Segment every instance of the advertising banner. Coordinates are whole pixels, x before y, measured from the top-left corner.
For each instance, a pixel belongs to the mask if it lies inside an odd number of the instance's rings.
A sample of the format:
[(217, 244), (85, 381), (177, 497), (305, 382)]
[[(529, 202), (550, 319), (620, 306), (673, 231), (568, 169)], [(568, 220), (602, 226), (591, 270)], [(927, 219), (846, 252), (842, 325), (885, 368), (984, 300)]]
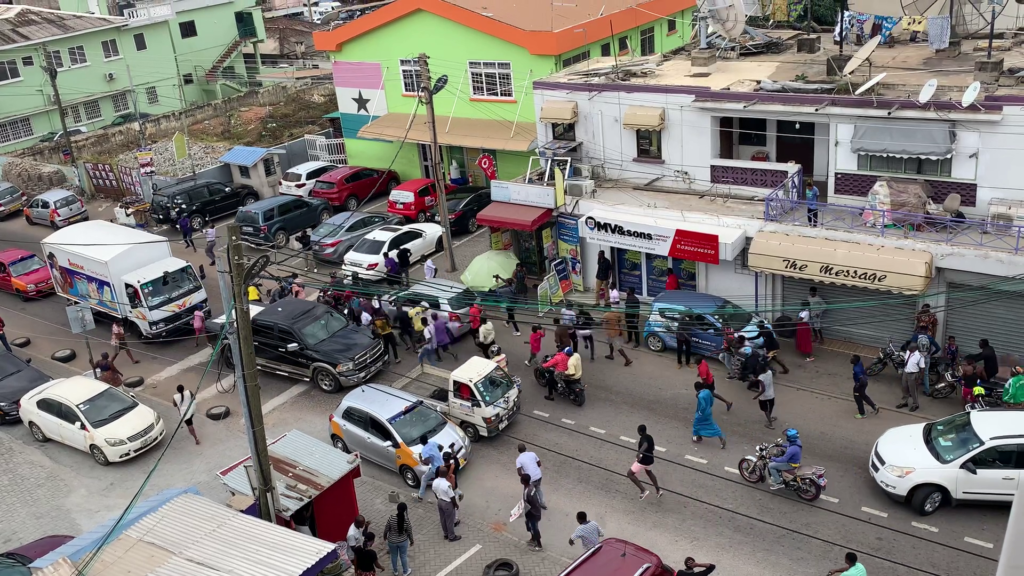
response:
[(119, 314), (115, 293), (110, 283), (87, 273), (84, 267), (68, 260), (68, 266), (61, 266), (56, 255), (51, 252), (46, 257), (56, 291), (60, 294), (92, 305), (115, 314)]
[(558, 255), (565, 260), (568, 265), (570, 278), (574, 289), (578, 291), (583, 291), (582, 265), (580, 257), (579, 224), (579, 218), (564, 214), (558, 214), (556, 221), (556, 232), (558, 251)]
[(554, 209), (561, 205), (557, 201), (555, 187), (504, 181), (492, 181), (490, 184), (492, 201), (496, 201), (537, 207)]
[(152, 176), (156, 174), (154, 162), (154, 154), (151, 147), (142, 147), (137, 149), (136, 156), (139, 167), (139, 172), (141, 176)]
[(561, 292), (564, 294), (573, 290), (573, 284), (570, 276), (568, 267), (564, 259), (558, 258), (551, 261), (551, 269), (558, 279)]
[(647, 297), (654, 297), (665, 291), (669, 265), (669, 257), (646, 253), (645, 256), (645, 261), (647, 277)]
[(628, 288), (632, 287), (639, 294), (643, 294), (643, 279), (642, 266), (644, 265), (642, 252), (630, 250), (615, 249), (616, 255), (618, 274), (618, 280), (617, 285), (620, 293), (624, 294)]
[(580, 230), (587, 238), (601, 244), (609, 245), (622, 249), (665, 255), (676, 258), (719, 265), (720, 238), (716, 234), (677, 229), (625, 220), (618, 221), (605, 217), (598, 218), (591, 214), (583, 218), (583, 226)]

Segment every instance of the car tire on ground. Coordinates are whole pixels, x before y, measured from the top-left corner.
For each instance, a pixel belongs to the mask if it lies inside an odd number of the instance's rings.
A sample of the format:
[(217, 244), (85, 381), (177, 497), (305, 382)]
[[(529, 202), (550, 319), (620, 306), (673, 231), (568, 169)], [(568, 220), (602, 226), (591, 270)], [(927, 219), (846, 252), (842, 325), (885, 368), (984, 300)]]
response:
[(312, 378), (313, 382), (324, 392), (329, 393), (337, 393), (341, 388), (341, 383), (336, 374), (333, 373), (325, 368), (317, 368), (313, 370)]
[(288, 236), (287, 232), (283, 230), (279, 230), (273, 234), (273, 242), (275, 247), (279, 249), (287, 246), (288, 240)]
[(332, 435), (332, 443), (335, 448), (341, 451), (347, 453), (351, 453), (347, 445), (343, 439), (335, 435)]
[(941, 487), (934, 485), (927, 485), (916, 488), (910, 502), (912, 509), (917, 512), (922, 516), (927, 516), (936, 512), (941, 506), (946, 497), (944, 491)]
[(43, 432), (40, 427), (31, 421), (28, 426), (33, 437), (37, 442), (44, 443), (49, 441), (49, 439)]
[(76, 350), (72, 349), (63, 349), (55, 351), (51, 356), (51, 359), (58, 362), (63, 363), (67, 363), (74, 360), (77, 356)]
[(436, 242), (435, 245), (435, 253), (439, 253), (443, 252), (444, 248), (443, 238), (439, 237)]
[(55, 231), (57, 231), (61, 228), (60, 227), (55, 221), (51, 221), (50, 224), (51, 228)]
[(21, 302), (26, 302), (29, 298), (19, 289), (15, 289), (15, 292)]
[(421, 211), (417, 213), (415, 220), (418, 223), (425, 223), (427, 220), (427, 216), (426, 212), (422, 211)]
[(476, 217), (471, 217), (467, 225), (467, 230), (469, 233), (473, 233), (477, 231), (479, 227)]
[(482, 572), (483, 576), (519, 576), (520, 572), (519, 566), (514, 560), (507, 558), (499, 558), (487, 564)]
[(35, 226), (36, 224), (32, 218), (26, 215), (25, 218), (25, 219), (29, 226)]
[(399, 183), (397, 180), (390, 180), (387, 185), (387, 189), (389, 193), (395, 188), (396, 188)]
[(323, 210), (318, 216), (318, 220), (321, 224), (325, 222), (331, 218), (331, 211), (329, 210)]
[(659, 335), (651, 334), (646, 337), (646, 342), (649, 349), (655, 352), (663, 352), (666, 348), (665, 344), (663, 340)]
[(420, 479), (414, 469), (406, 465), (400, 466), (399, 472), (407, 486), (413, 489), (418, 489), (420, 485)]
[(145, 383), (144, 377), (140, 376), (133, 376), (123, 379), (122, 385), (127, 388), (131, 389), (135, 389), (140, 387)]
[(95, 462), (101, 466), (108, 466), (110, 462), (106, 455), (100, 447), (92, 444), (89, 448), (89, 451), (93, 458)]
[(27, 337), (19, 337), (10, 341), (10, 344), (15, 347), (23, 348), (31, 344), (31, 339)]
[(201, 231), (206, 220), (203, 215), (199, 214), (194, 214), (189, 217), (190, 225), (193, 231)]
[(243, 198), (242, 202), (242, 206), (248, 206), (254, 203), (258, 200), (258, 195), (248, 195)]
[(462, 422), (460, 425), (463, 431), (471, 442), (478, 442), (481, 436), (479, 431), (477, 427), (473, 424), (469, 422)]
[(205, 414), (208, 419), (218, 421), (225, 419), (230, 415), (230, 407), (222, 405), (217, 405), (208, 409)]
[(353, 212), (357, 210), (359, 206), (359, 199), (355, 196), (349, 196), (344, 202), (343, 206), (346, 211)]

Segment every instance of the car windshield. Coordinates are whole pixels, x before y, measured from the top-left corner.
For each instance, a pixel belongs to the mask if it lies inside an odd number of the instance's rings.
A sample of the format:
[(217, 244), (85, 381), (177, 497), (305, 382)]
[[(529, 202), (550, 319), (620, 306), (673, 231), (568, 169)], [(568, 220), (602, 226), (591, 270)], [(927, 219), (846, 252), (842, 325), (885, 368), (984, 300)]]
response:
[(57, 209), (61, 209), (69, 207), (79, 203), (80, 202), (78, 197), (74, 195), (69, 195), (57, 199), (54, 203), (54, 207)]
[(170, 200), (166, 195), (158, 193), (153, 194), (153, 204), (156, 206), (170, 206)]
[(236, 223), (240, 224), (259, 225), (260, 223), (260, 217), (258, 212), (250, 210), (241, 210), (236, 213)]
[(500, 368), (495, 368), (485, 377), (476, 383), (475, 386), (485, 405), (491, 405), (503, 398), (514, 387), (514, 383), (509, 375), (505, 371)]
[(108, 387), (98, 394), (81, 403), (77, 406), (87, 423), (94, 428), (101, 428), (112, 423), (133, 410), (139, 405), (135, 400), (121, 392)]
[(726, 300), (710, 315), (724, 326), (737, 331), (743, 330), (750, 325), (754, 318), (753, 314)]
[(368, 238), (363, 238), (356, 244), (352, 250), (352, 252), (359, 254), (374, 255), (380, 255), (386, 242), (382, 240), (376, 240)]
[(307, 324), (299, 328), (300, 335), (303, 341), (309, 346), (315, 346), (349, 325), (348, 321), (344, 317), (331, 310), (328, 311)]
[(9, 186), (0, 190), (0, 200), (5, 200), (15, 196), (21, 194), (20, 189), (15, 186)]
[(969, 453), (984, 444), (974, 430), (971, 424), (971, 412), (963, 412), (938, 421), (926, 424), (924, 428), (924, 441), (927, 448), (933, 457), (941, 463), (948, 463), (956, 460)]
[(303, 175), (299, 173), (289, 171), (284, 174), (282, 179), (286, 182), (303, 182)]
[(432, 437), (443, 430), (448, 422), (436, 411), (426, 406), (419, 400), (405, 408), (397, 414), (388, 418), (388, 422), (397, 433), (402, 441), (408, 445), (416, 444), (423, 435)]
[(338, 236), (345, 230), (348, 220), (348, 219), (337, 222), (325, 221), (315, 228), (312, 234), (313, 237), (328, 238)]
[(161, 277), (142, 284), (140, 289), (149, 309), (155, 309), (168, 303), (183, 298), (200, 290), (202, 285), (195, 272), (191, 266), (187, 266), (172, 272), (165, 272)]
[(31, 255), (11, 263), (9, 266), (12, 276), (20, 276), (41, 268), (46, 266), (44, 262), (35, 255)]

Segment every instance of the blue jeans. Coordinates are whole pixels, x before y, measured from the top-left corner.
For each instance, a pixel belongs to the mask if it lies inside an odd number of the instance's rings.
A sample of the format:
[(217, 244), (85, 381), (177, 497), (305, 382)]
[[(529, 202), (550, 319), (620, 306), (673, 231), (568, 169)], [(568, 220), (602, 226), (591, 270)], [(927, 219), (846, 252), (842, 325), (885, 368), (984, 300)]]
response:
[(432, 467), (427, 470), (421, 480), (419, 491), (419, 498), (421, 499), (424, 497), (427, 487), (436, 477), (437, 467)]
[(4, 332), (0, 332), (0, 343), (1, 341), (3, 346), (8, 352), (13, 354), (13, 352), (9, 344), (5, 334)]
[(789, 463), (781, 462), (770, 462), (768, 468), (769, 473), (773, 482), (777, 484), (782, 482), (781, 471), (794, 469)]
[(388, 542), (388, 548), (390, 553), (392, 568), (394, 573), (398, 573), (398, 567), (399, 559), (401, 560), (402, 570), (402, 574), (409, 572), (408, 561), (409, 540), (406, 540), (398, 543), (394, 543)]
[(923, 375), (923, 385), (925, 395), (930, 394), (930, 384), (929, 377), (930, 363), (926, 363), (925, 367), (921, 371)]
[(422, 364), (425, 359), (432, 366), (436, 366), (436, 363), (434, 357), (436, 353), (436, 349), (425, 346), (420, 349), (418, 356), (418, 363)]

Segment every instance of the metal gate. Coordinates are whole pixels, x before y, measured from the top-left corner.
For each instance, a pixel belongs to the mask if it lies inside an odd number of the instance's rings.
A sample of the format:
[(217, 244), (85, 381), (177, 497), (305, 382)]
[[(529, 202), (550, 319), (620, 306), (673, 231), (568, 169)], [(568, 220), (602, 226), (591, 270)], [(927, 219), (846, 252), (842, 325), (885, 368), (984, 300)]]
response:
[(955, 336), (962, 354), (976, 353), (978, 340), (987, 338), (998, 354), (1019, 354), (1023, 352), (1016, 329), (1024, 324), (1024, 286), (1017, 282), (1013, 291), (1007, 279), (1002, 279), (1005, 290), (987, 287), (951, 283), (947, 285), (945, 328), (942, 345), (948, 336)]
[(875, 290), (815, 282), (807, 280), (784, 277), (783, 292), (786, 313), (795, 318), (800, 309), (801, 301), (807, 299), (810, 286), (817, 287), (818, 295), (826, 301), (826, 309), (822, 317), (823, 334), (828, 338), (848, 341), (868, 346), (877, 347), (884, 345), (890, 336), (900, 343), (913, 333), (918, 300), (915, 296)]
[(305, 140), (308, 159), (311, 161), (319, 161), (342, 165), (347, 164), (347, 158), (343, 138), (333, 139), (328, 139), (324, 136), (312, 135), (305, 135)]

